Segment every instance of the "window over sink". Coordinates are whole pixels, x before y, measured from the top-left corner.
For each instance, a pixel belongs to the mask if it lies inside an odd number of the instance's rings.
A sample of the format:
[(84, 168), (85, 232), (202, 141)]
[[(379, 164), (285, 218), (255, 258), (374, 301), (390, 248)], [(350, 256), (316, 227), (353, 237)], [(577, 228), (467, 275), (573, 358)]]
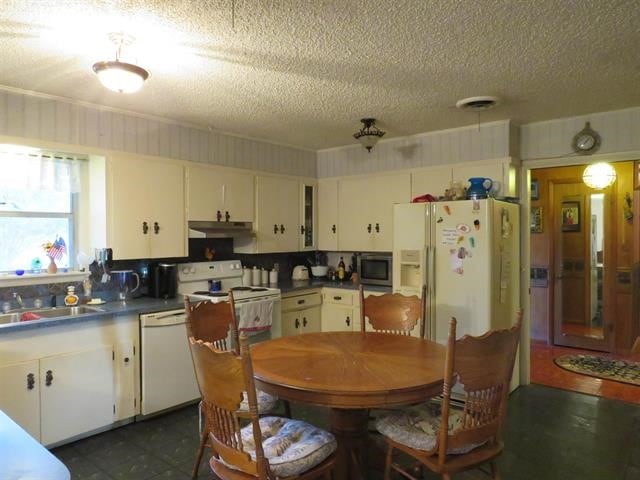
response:
[(0, 272), (12, 272), (18, 270), (32, 271), (34, 259), (39, 258), (42, 270), (46, 270), (49, 260), (44, 245), (63, 239), (56, 246), (65, 245), (55, 256), (58, 268), (70, 268), (74, 266), (77, 241), (78, 223), (78, 210), (81, 187), (86, 178), (87, 160), (72, 155), (43, 152), (35, 149), (30, 149), (7, 145), (0, 145), (0, 245)]

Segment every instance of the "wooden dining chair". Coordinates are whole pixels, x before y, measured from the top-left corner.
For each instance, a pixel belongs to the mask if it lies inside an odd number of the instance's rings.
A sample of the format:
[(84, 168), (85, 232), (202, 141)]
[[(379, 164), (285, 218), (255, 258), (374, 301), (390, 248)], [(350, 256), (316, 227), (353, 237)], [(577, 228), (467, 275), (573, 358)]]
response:
[(413, 329), (418, 325), (420, 338), (424, 338), (425, 330), (425, 313), (426, 285), (422, 287), (421, 296), (406, 296), (398, 293), (378, 295), (371, 295), (365, 298), (363, 286), (361, 284), (359, 288), (360, 303), (361, 331), (365, 332), (367, 318), (373, 330), (388, 333), (406, 335), (410, 335)]
[[(235, 313), (235, 306), (233, 292), (229, 290), (229, 301), (223, 301), (215, 303), (208, 301), (203, 301), (192, 303), (186, 295), (184, 301), (185, 305), (187, 338), (192, 338), (213, 344), (218, 350), (227, 351), (232, 351), (239, 355), (239, 343), (238, 326)], [(204, 427), (202, 428), (200, 442), (196, 460), (192, 473), (192, 479), (197, 477), (201, 460), (205, 449), (208, 437), (207, 420), (200, 403), (200, 412), (205, 418)], [(265, 392), (258, 391), (258, 413), (263, 414), (271, 412), (275, 408), (278, 398)], [(289, 401), (283, 401), (285, 416), (291, 417)], [(246, 395), (240, 406), (241, 410), (248, 411), (248, 402)], [(198, 384), (202, 396), (202, 386)]]
[[(210, 460), (210, 466), (216, 477), (222, 480), (273, 480), (280, 478), (308, 480), (319, 478), (330, 480), (335, 460), (336, 440), (332, 434), (300, 420), (294, 420), (281, 417), (262, 417), (258, 415), (257, 399), (251, 359), (246, 336), (243, 332), (240, 336), (240, 356), (233, 351), (218, 350), (210, 343), (189, 339), (197, 377), (203, 393), (203, 406), (208, 424), (209, 437), (214, 453)], [(246, 413), (238, 410), (245, 391), (248, 397), (249, 408)], [(249, 424), (241, 429), (240, 418), (249, 419)]]
[[(410, 472), (393, 461), (394, 451), (398, 450), (418, 461), (420, 473), (424, 466), (450, 480), (452, 474), (475, 468), (488, 462), (491, 468), (491, 478), (500, 479), (495, 460), (502, 451), (501, 432), (505, 422), (509, 390), (520, 334), (522, 312), (519, 310), (516, 324), (510, 329), (491, 331), (479, 337), (465, 336), (456, 341), (456, 318), (451, 318), (446, 355), (442, 399), (439, 405), (432, 402), (418, 407), (412, 407), (379, 419), (376, 426), (383, 435), (388, 445), (385, 467), (384, 480), (390, 480), (391, 471), (397, 471), (407, 478), (416, 480)], [(460, 410), (451, 405), (451, 388), (458, 383), (464, 392), (464, 405)], [(446, 423), (440, 420), (446, 418)]]

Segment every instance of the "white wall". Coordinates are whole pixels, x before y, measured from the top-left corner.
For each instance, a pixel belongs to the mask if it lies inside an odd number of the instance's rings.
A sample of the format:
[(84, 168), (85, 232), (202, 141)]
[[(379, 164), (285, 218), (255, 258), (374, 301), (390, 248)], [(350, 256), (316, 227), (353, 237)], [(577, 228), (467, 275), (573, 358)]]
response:
[(514, 156), (514, 146), (518, 145), (518, 131), (508, 120), (500, 121), (471, 126), (447, 130), (443, 130), (380, 141), (369, 154), (360, 144), (318, 151), (318, 178), (371, 173), (392, 170), (399, 170), (437, 165), (459, 163), (479, 160), (498, 159)]
[(150, 155), (283, 174), (311, 177), (316, 177), (316, 152), (277, 145), (182, 125), (166, 120), (136, 115), (40, 95), (0, 91), (0, 135), (25, 138), (95, 148), (96, 155), (103, 149), (124, 151), (129, 153)]
[(523, 125), (520, 129), (520, 159), (529, 160), (556, 157), (564, 157), (573, 155), (571, 143), (575, 134), (584, 128), (586, 120), (591, 122), (591, 128), (600, 134), (602, 141), (598, 154), (630, 152), (640, 150), (640, 107), (626, 109), (574, 117), (570, 117)]

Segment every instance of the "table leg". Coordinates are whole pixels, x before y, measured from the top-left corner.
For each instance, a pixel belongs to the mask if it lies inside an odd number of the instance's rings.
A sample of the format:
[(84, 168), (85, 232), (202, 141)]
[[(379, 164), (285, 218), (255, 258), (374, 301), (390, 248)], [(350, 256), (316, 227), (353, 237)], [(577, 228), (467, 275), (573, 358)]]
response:
[(366, 460), (368, 429), (368, 409), (330, 409), (330, 430), (335, 435), (338, 445), (336, 463), (333, 480), (345, 480), (366, 479), (367, 458)]

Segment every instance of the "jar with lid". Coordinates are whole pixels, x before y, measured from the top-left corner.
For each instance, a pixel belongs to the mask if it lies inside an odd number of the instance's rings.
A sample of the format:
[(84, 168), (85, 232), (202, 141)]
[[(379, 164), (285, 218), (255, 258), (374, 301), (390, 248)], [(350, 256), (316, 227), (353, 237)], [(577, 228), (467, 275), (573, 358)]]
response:
[(257, 266), (254, 266), (252, 270), (252, 276), (251, 285), (254, 286), (258, 286), (260, 285), (261, 277), (260, 270), (258, 270)]
[(67, 294), (64, 298), (64, 302), (66, 306), (74, 306), (78, 304), (79, 302), (79, 298), (75, 293), (75, 287), (73, 286), (68, 286), (67, 289)]
[(269, 273), (267, 269), (261, 268), (261, 285), (268, 285), (269, 283)]

